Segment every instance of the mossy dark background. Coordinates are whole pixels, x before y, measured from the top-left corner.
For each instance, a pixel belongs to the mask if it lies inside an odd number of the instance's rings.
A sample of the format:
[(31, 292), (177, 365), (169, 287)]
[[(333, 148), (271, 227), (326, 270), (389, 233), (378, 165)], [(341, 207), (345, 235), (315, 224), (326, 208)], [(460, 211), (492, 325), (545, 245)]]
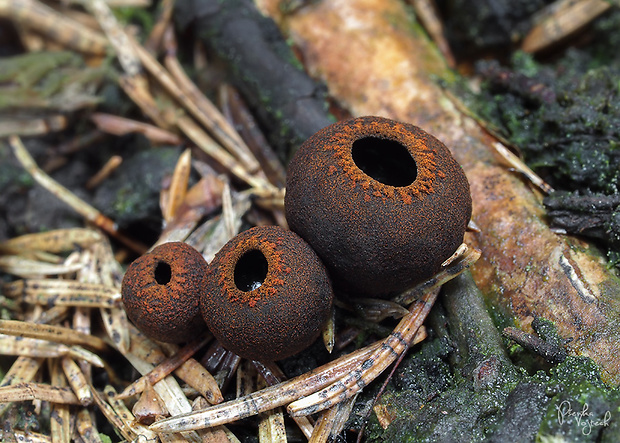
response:
[(461, 89), (458, 93), (491, 131), (505, 139), (523, 158), (526, 163), (555, 189), (545, 200), (551, 225), (558, 229), (590, 238), (607, 251), (611, 265), (618, 265), (620, 261), (620, 60), (617, 48), (620, 43), (620, 13), (614, 11), (595, 22), (589, 33), (587, 45), (568, 48), (554, 55), (539, 58), (517, 51), (504, 63), (496, 59), (479, 61), (475, 65), (476, 71), (482, 80), (480, 92), (474, 93)]

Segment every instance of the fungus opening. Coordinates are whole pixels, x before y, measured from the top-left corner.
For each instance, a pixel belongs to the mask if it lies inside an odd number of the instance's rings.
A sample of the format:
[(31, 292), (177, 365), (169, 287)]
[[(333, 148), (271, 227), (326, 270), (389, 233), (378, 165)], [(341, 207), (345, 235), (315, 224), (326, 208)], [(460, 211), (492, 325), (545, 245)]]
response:
[(359, 169), (372, 178), (386, 185), (397, 187), (402, 187), (411, 185), (415, 181), (417, 174), (417, 167), (416, 163), (404, 145), (396, 141), (371, 136), (362, 138), (353, 142), (352, 149), (352, 154), (353, 160)]
[(158, 261), (155, 268), (154, 275), (156, 282), (161, 285), (165, 285), (170, 282), (171, 278), (171, 268), (169, 264), (163, 261)]
[(234, 273), (234, 278), (235, 284), (240, 291), (249, 292), (259, 288), (263, 283), (267, 276), (268, 270), (268, 263), (262, 252), (258, 250), (252, 250), (247, 252), (240, 258), (235, 266)]

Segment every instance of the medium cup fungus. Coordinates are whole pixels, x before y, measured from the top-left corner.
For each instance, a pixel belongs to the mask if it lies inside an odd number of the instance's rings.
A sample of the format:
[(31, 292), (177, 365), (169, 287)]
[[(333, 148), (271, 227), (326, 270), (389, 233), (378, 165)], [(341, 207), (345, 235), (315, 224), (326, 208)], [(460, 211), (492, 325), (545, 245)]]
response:
[(333, 298), (333, 292), (325, 268), (313, 250), (295, 233), (276, 226), (253, 227), (241, 233), (227, 243), (217, 254), (209, 266), (208, 277), (201, 301), (202, 314), (209, 329), (224, 347), (242, 357), (262, 361), (274, 361), (290, 356), (306, 348), (317, 338), (330, 314)]
[(383, 296), (405, 289), (434, 275), (462, 242), (465, 230), (471, 215), (472, 205), (468, 182), (460, 166), (443, 143), (416, 126), (378, 117), (361, 117), (337, 123), (324, 128), (304, 142), (288, 166), (285, 203), (286, 217), (291, 229), (307, 241), (325, 263), (335, 284), (352, 294)]
[(160, 245), (137, 259), (128, 267), (122, 282), (122, 299), (129, 319), (146, 335), (160, 341), (172, 343), (185, 342), (198, 336), (206, 328), (200, 314), (200, 293), (203, 287), (207, 269), (207, 264), (202, 255), (192, 247), (182, 242), (171, 242)]

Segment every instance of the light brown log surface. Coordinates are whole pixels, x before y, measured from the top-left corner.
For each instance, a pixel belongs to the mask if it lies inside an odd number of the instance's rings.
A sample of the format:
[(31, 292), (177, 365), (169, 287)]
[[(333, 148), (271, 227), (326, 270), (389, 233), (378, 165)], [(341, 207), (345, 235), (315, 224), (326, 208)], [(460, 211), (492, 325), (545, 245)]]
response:
[(451, 75), (436, 50), (421, 33), (409, 10), (399, 0), (332, 0), (312, 3), (282, 18), (275, 0), (259, 0), (259, 7), (278, 22), (285, 33), (292, 37), (312, 75), (326, 83), (331, 94), (355, 115), (379, 115), (412, 123), (421, 127), (444, 141), (464, 168), (470, 182), (474, 206), (472, 218), (481, 229), (481, 233), (469, 234), (466, 240), (482, 250), (482, 258), (472, 271), (481, 290), (497, 304), (511, 311), (526, 330), (534, 316), (541, 316), (556, 322), (561, 336), (574, 338), (568, 349), (575, 354), (589, 356), (599, 363), (605, 380), (620, 385), (620, 341), (618, 323), (620, 316), (620, 282), (606, 266), (599, 253), (587, 245), (569, 237), (557, 235), (548, 228), (539, 196), (501, 164), (492, 149), (492, 140), (474, 121), (458, 112), (436, 82), (437, 76), (446, 78)]

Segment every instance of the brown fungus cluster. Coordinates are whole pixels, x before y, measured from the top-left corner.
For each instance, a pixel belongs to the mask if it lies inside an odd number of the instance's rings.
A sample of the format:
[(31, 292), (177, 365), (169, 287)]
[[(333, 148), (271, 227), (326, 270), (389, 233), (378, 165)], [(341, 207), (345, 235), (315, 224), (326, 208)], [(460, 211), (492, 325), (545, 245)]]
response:
[(200, 295), (204, 287), (207, 268), (207, 264), (202, 255), (192, 247), (182, 242), (171, 242), (160, 245), (132, 262), (125, 273), (122, 283), (122, 299), (129, 319), (146, 335), (160, 341), (174, 343), (184, 342), (196, 337), (206, 329), (200, 314)]
[(353, 295), (385, 296), (403, 290), (434, 275), (461, 244), (472, 209), (468, 180), (444, 144), (418, 127), (379, 117), (361, 117), (333, 124), (318, 132), (304, 143), (288, 165), (285, 211), (291, 231), (276, 226), (254, 227), (232, 238), (207, 266), (200, 253), (184, 243), (169, 243), (156, 248), (130, 265), (123, 281), (123, 298), (129, 318), (146, 334), (161, 341), (182, 342), (196, 336), (206, 325), (224, 347), (244, 358), (266, 361), (279, 360), (301, 351), (317, 338), (332, 309), (333, 293), (328, 271), (336, 285)]
[(312, 249), (295, 233), (276, 226), (253, 227), (238, 235), (226, 244), (216, 255), (209, 267), (209, 272), (201, 303), (203, 317), (210, 330), (223, 346), (239, 355), (250, 359), (270, 361), (284, 358), (303, 350), (317, 338), (331, 311), (333, 292), (324, 266)]
[(309, 243), (325, 263), (336, 285), (353, 294), (379, 296), (401, 291), (434, 275), (444, 261), (452, 255), (461, 243), (471, 214), (472, 205), (468, 181), (460, 166), (443, 143), (416, 126), (378, 117), (361, 117), (330, 125), (311, 137), (302, 145), (289, 164), (287, 175), (285, 206), (287, 220), (291, 228)]

